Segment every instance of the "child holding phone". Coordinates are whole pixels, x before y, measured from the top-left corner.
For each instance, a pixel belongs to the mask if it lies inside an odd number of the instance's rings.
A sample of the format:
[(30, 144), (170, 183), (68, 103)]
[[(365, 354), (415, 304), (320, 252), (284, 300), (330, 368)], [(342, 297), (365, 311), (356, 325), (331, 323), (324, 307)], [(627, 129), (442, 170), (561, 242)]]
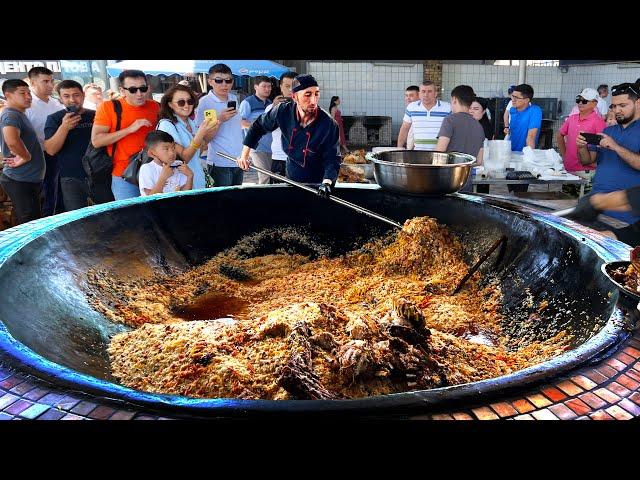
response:
[(172, 136), (162, 130), (155, 130), (146, 135), (145, 144), (148, 154), (154, 160), (141, 166), (139, 174), (139, 185), (141, 196), (178, 191), (192, 190), (194, 173), (187, 165), (180, 161), (176, 161), (176, 154), (175, 143)]

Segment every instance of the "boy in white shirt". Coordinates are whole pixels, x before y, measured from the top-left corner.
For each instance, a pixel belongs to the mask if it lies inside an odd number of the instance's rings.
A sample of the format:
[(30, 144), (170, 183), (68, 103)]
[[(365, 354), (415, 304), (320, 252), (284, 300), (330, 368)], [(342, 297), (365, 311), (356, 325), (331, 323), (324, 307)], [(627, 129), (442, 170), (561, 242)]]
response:
[(183, 162), (176, 159), (175, 141), (171, 135), (161, 130), (154, 130), (145, 137), (145, 147), (152, 161), (141, 166), (139, 173), (139, 187), (141, 196), (178, 191), (192, 190), (193, 184), (193, 171)]

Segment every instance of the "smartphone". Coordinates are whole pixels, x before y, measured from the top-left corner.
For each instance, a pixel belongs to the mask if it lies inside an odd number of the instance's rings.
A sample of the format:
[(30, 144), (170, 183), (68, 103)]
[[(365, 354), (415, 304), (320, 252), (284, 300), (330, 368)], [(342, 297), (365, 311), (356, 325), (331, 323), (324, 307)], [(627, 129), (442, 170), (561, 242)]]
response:
[(236, 109), (236, 101), (228, 101), (227, 106), (227, 108), (231, 108)]
[(588, 144), (595, 145), (599, 145), (602, 138), (600, 135), (596, 134), (581, 132), (583, 133), (578, 133), (581, 135), (585, 138)]
[(204, 111), (204, 118), (210, 122), (212, 123), (216, 123), (217, 121), (217, 114), (216, 110), (212, 109), (209, 109)]
[(74, 114), (77, 114), (79, 109), (78, 108), (76, 105), (71, 105), (67, 107), (66, 108), (67, 112)]

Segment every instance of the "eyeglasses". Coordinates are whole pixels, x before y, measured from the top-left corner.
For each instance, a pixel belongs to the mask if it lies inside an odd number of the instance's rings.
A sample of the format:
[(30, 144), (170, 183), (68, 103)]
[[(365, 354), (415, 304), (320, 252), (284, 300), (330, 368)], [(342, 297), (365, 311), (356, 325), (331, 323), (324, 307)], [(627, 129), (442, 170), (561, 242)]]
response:
[(136, 87), (127, 87), (129, 88), (122, 87), (123, 89), (128, 91), (132, 94), (138, 93), (137, 92), (138, 90), (143, 93), (145, 93), (148, 91), (149, 87), (145, 85), (146, 86)]
[(612, 96), (615, 96), (631, 92), (635, 94), (636, 96), (640, 96), (638, 92), (639, 87), (638, 84), (630, 83), (624, 83), (622, 84), (616, 85), (612, 87)]
[(575, 99), (576, 103), (577, 104), (581, 104), (585, 105), (590, 102), (589, 101), (589, 100), (584, 99), (580, 97), (579, 97)]
[(184, 104), (193, 105), (195, 104), (195, 102), (193, 98), (190, 98), (186, 100), (185, 99), (181, 99), (175, 102), (179, 107), (183, 107), (186, 105)]
[(520, 97), (513, 95), (512, 95), (509, 97), (513, 100), (511, 101), (517, 101), (526, 99), (524, 97)]
[(225, 79), (217, 77), (213, 79), (216, 84), (220, 84), (224, 82), (227, 84), (231, 84), (233, 83), (233, 79)]

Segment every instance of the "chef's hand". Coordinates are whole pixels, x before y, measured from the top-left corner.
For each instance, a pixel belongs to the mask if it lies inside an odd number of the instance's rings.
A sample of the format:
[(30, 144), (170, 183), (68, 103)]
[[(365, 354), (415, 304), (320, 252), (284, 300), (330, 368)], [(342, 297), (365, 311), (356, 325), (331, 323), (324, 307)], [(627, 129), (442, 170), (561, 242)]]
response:
[(331, 191), (331, 181), (329, 180), (323, 180), (323, 183), (319, 186), (318, 191), (318, 195), (326, 199), (329, 199), (332, 192)]
[(588, 194), (579, 199), (578, 203), (575, 208), (574, 211), (566, 215), (566, 218), (577, 221), (588, 221), (586, 222), (594, 221), (602, 211), (595, 208), (591, 202), (591, 195), (593, 194)]
[(248, 170), (250, 165), (249, 160), (248, 158), (244, 158), (241, 156), (237, 158), (237, 160), (238, 166), (244, 170)]

